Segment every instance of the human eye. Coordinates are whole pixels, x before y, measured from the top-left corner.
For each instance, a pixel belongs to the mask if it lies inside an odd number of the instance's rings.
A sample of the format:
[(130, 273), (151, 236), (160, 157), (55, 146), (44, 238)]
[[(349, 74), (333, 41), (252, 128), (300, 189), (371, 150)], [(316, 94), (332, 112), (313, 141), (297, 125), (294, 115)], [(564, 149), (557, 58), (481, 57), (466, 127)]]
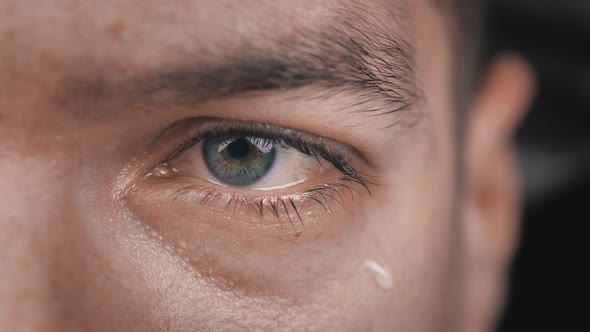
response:
[[(207, 119), (195, 125), (194, 129), (189, 125), (172, 126), (176, 130), (183, 132), (182, 126), (191, 128), (177, 148), (152, 170), (146, 174), (145, 180), (175, 181), (186, 186), (176, 192), (176, 198), (185, 195), (200, 197), (200, 206), (207, 206), (251, 223), (268, 225), (290, 223), (296, 228), (294, 221), (304, 228), (307, 219), (318, 219), (313, 210), (301, 210), (300, 203), (309, 208), (311, 202), (324, 214), (331, 215), (334, 203), (343, 208), (359, 189), (369, 191), (371, 182), (353, 164), (361, 159), (352, 147), (328, 138), (298, 130), (263, 123)], [(224, 212), (218, 209), (223, 206), (229, 208)], [(257, 211), (256, 216), (249, 216), (253, 211)]]

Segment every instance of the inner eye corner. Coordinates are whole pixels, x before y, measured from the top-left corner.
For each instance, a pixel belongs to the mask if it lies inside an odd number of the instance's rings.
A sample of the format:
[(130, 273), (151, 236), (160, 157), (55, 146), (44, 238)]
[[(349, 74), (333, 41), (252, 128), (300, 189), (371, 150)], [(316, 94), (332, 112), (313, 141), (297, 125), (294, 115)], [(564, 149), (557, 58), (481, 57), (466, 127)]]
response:
[(170, 165), (168, 161), (164, 161), (155, 166), (145, 174), (143, 175), (142, 180), (147, 180), (154, 177), (159, 178), (170, 178), (172, 177), (180, 171), (176, 168)]

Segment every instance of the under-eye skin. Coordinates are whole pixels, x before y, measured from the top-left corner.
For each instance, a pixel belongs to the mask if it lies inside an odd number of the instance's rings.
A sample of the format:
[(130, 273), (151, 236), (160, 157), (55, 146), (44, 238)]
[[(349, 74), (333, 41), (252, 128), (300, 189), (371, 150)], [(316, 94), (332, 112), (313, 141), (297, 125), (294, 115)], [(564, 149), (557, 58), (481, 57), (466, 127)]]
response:
[(146, 178), (147, 182), (155, 176), (160, 181), (177, 182), (179, 189), (175, 192), (176, 198), (189, 193), (200, 197), (199, 207), (211, 206), (218, 210), (224, 206), (228, 212), (244, 218), (253, 214), (262, 221), (274, 220), (274, 223), (295, 222), (303, 227), (307, 219), (319, 218), (313, 211), (322, 210), (324, 216), (332, 215), (332, 208), (350, 209), (356, 195), (370, 194), (372, 183), (367, 175), (359, 171), (353, 164), (363, 162), (357, 151), (351, 147), (331, 139), (293, 129), (260, 123), (212, 119), (206, 119), (184, 133), (185, 137), (178, 141), (176, 148)]

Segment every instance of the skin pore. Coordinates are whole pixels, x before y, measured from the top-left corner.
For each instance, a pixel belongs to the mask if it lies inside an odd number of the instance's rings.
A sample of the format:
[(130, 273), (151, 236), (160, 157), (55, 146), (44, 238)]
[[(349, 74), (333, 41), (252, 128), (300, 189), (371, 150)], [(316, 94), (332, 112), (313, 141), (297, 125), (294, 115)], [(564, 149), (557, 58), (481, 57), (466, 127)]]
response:
[[(58, 0), (42, 1), (1, 1), (0, 6), (0, 222), (0, 331), (483, 331), (491, 328), (500, 307), (504, 273), (515, 244), (518, 208), (517, 189), (510, 137), (530, 99), (532, 82), (527, 68), (515, 58), (500, 60), (490, 70), (466, 120), (464, 148), (459, 152), (455, 139), (454, 54), (449, 17), (429, 1), (265, 0), (85, 1)], [(275, 150), (274, 161), (260, 181), (231, 184), (231, 167), (244, 178), (251, 164), (232, 164), (225, 149), (239, 139), (258, 154)], [(205, 149), (209, 152), (227, 178), (216, 177)], [(458, 188), (455, 171), (460, 163), (465, 174)]]

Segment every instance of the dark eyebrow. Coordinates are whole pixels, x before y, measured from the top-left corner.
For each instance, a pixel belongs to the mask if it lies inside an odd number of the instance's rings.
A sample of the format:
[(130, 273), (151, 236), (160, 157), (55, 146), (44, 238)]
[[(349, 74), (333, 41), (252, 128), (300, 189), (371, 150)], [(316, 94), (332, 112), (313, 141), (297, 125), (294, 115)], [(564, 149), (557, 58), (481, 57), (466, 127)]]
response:
[(376, 22), (370, 22), (358, 13), (347, 12), (336, 21), (317, 29), (304, 29), (297, 32), (295, 40), (277, 40), (271, 49), (253, 45), (244, 45), (236, 55), (231, 57), (220, 57), (218, 61), (203, 60), (159, 68), (149, 73), (114, 84), (105, 79), (69, 82), (66, 95), (89, 96), (96, 100), (118, 99), (133, 104), (157, 104), (159, 108), (171, 104), (191, 105), (217, 99), (275, 90), (287, 90), (311, 86), (318, 87), (317, 92), (353, 91), (361, 97), (359, 104), (366, 102), (372, 104), (383, 102), (389, 108), (368, 109), (365, 113), (390, 113), (409, 108), (420, 95), (414, 76), (414, 58), (413, 49), (408, 42), (389, 29)]

